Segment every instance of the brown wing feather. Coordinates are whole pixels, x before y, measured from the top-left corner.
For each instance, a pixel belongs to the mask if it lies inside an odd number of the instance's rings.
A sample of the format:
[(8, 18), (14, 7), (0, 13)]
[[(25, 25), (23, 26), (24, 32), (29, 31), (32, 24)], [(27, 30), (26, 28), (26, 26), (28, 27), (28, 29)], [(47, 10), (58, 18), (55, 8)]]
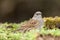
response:
[(17, 30), (23, 32), (24, 32), (29, 30), (36, 27), (34, 26), (37, 26), (38, 22), (37, 20), (30, 19), (27, 23), (23, 24), (20, 29)]

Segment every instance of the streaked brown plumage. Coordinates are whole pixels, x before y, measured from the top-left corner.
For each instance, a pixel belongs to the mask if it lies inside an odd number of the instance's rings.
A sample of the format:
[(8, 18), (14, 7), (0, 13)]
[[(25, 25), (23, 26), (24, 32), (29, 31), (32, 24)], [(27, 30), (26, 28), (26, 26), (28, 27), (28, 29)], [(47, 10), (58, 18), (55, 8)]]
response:
[(22, 27), (17, 30), (17, 31), (24, 32), (29, 31), (31, 29), (36, 28), (40, 29), (44, 24), (44, 22), (41, 15), (41, 12), (37, 11), (39, 12), (36, 12), (32, 18), (33, 19), (31, 19), (26, 23), (21, 26)]

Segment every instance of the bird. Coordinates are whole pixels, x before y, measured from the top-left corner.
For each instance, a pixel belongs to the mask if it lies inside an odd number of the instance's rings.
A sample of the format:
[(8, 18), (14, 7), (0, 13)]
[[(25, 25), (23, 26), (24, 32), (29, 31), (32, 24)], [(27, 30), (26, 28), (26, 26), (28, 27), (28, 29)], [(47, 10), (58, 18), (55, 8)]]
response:
[(24, 24), (16, 31), (25, 32), (34, 28), (37, 29), (41, 29), (43, 27), (44, 23), (44, 21), (42, 17), (42, 12), (38, 11), (36, 12), (35, 12), (32, 18), (28, 21), (26, 21), (28, 22)]

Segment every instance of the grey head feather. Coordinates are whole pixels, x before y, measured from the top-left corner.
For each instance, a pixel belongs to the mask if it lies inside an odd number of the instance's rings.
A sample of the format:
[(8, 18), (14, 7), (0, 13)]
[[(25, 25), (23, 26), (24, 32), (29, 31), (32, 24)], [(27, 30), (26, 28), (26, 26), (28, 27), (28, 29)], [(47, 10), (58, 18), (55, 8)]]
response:
[(38, 11), (33, 15), (32, 19), (39, 21), (39, 25), (37, 26), (35, 26), (39, 29), (43, 27), (44, 25), (44, 21), (42, 17), (42, 12)]
[(35, 12), (35, 13), (32, 18), (32, 19), (39, 20), (42, 18), (42, 13), (39, 11)]

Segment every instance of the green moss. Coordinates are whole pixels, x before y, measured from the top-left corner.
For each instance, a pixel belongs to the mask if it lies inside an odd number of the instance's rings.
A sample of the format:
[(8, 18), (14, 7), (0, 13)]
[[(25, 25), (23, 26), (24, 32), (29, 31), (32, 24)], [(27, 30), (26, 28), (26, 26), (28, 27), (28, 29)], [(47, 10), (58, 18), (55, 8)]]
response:
[[(16, 24), (17, 23), (8, 23), (10, 24), (6, 23), (0, 24), (0, 40), (35, 40), (35, 39), (38, 34), (38, 33), (42, 35), (50, 35), (48, 34), (55, 36), (60, 36), (60, 29), (59, 29), (53, 26), (56, 26), (56, 23), (60, 23), (60, 18), (59, 17), (57, 18), (58, 17), (53, 18), (49, 17), (51, 18), (47, 18), (43, 19), (48, 21), (45, 21), (45, 27), (39, 30), (37, 29), (33, 29), (28, 32), (23, 33), (19, 32), (15, 32), (15, 34), (13, 31), (21, 27), (21, 25), (27, 22), (27, 21)], [(47, 28), (50, 24), (50, 27), (52, 27), (52, 29)], [(8, 26), (12, 26), (12, 28), (7, 28)], [(48, 26), (47, 27), (47, 25), (48, 25)]]

